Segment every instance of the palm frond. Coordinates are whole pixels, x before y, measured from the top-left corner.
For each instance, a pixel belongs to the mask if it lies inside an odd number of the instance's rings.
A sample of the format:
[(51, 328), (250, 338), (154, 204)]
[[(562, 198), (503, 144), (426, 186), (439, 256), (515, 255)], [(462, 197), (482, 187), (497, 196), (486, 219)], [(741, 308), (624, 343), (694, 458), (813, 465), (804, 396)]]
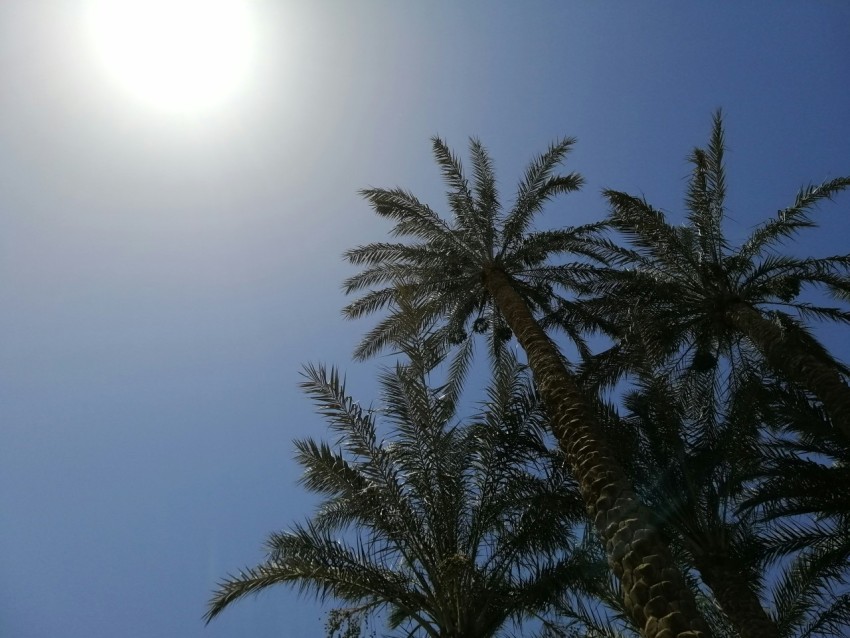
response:
[(749, 260), (760, 255), (769, 247), (784, 240), (793, 237), (800, 229), (815, 227), (817, 223), (809, 217), (809, 213), (823, 200), (831, 200), (837, 194), (850, 186), (850, 177), (841, 177), (816, 185), (809, 185), (800, 189), (793, 205), (778, 211), (776, 218), (765, 222), (758, 226), (744, 243), (740, 251), (743, 259)]
[(689, 158), (694, 167), (687, 191), (686, 203), (689, 220), (698, 233), (700, 251), (704, 258), (719, 264), (726, 248), (721, 229), (721, 224), (724, 212), (725, 192), (725, 173), (723, 161), (725, 146), (721, 111), (714, 113), (712, 133), (707, 149), (696, 148)]
[(425, 241), (440, 242), (462, 254), (468, 252), (469, 248), (460, 240), (444, 220), (425, 204), (421, 203), (414, 195), (401, 189), (365, 189), (360, 191), (360, 195), (367, 200), (378, 215), (395, 221), (395, 225), (390, 233), (394, 236), (410, 236), (417, 237)]
[(243, 570), (221, 581), (211, 601), (205, 618), (208, 622), (236, 600), (282, 583), (293, 583), (304, 591), (313, 593), (323, 600), (329, 595), (352, 602), (391, 598), (414, 610), (421, 606), (420, 595), (409, 588), (406, 580), (403, 576), (376, 563), (362, 547), (347, 547), (309, 526), (295, 528), (292, 532), (272, 535), (268, 541), (269, 559), (264, 565)]
[(435, 136), (431, 138), (434, 157), (441, 169), (442, 175), (449, 189), (447, 196), (451, 209), (458, 226), (469, 232), (474, 234), (477, 228), (475, 217), (476, 205), (466, 177), (465, 176), (461, 160), (456, 156), (441, 138)]
[[(844, 634), (835, 631), (846, 631), (850, 617), (850, 594), (836, 590), (836, 565), (833, 558), (816, 550), (805, 552), (797, 557), (782, 573), (774, 589), (773, 598), (778, 623), (782, 635), (815, 636), (840, 636)], [(844, 570), (848, 569), (845, 561)]]
[(492, 162), (490, 157), (481, 142), (476, 138), (469, 140), (473, 168), (475, 195), (475, 213), (481, 218), (476, 226), (484, 232), (483, 241), (486, 255), (493, 256), (496, 243), (498, 239), (496, 235), (496, 222), (500, 214), (501, 209)]
[(575, 138), (566, 137), (554, 143), (542, 154), (537, 157), (529, 164), (524, 176), (518, 187), (514, 205), (504, 220), (502, 234), (502, 249), (500, 256), (507, 254), (524, 235), (534, 217), (548, 200), (557, 194), (570, 192), (580, 189), (584, 181), (578, 173), (571, 173), (561, 176), (552, 176), (553, 172), (576, 142)]
[(613, 190), (605, 189), (602, 194), (608, 201), (611, 208), (611, 221), (613, 226), (622, 233), (626, 234), (635, 245), (642, 249), (650, 251), (660, 259), (669, 259), (685, 251), (678, 250), (679, 240), (673, 228), (668, 224), (664, 215), (661, 211), (654, 209), (646, 200)]

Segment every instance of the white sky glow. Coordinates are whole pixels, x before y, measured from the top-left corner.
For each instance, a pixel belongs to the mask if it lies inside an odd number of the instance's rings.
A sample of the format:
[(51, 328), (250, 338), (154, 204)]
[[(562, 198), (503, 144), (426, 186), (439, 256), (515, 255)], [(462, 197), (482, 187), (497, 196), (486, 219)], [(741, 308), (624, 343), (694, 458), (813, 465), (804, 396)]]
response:
[(91, 44), (102, 71), (126, 92), (150, 106), (163, 111), (189, 113), (208, 110), (224, 105), (247, 86), (256, 55), (257, 24), (249, 2), (237, 0), (92, 0), (88, 7), (86, 25)]

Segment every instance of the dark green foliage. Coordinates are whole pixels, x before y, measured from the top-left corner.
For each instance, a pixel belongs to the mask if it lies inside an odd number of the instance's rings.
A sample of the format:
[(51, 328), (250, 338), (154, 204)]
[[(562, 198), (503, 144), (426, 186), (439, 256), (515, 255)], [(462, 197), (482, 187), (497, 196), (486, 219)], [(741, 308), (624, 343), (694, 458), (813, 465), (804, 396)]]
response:
[[(390, 346), (408, 359), (381, 374), (381, 404), (369, 410), (352, 400), (336, 370), (306, 367), (304, 388), (337, 437), (333, 442), (306, 440), (296, 442), (305, 487), (323, 500), (310, 521), (269, 537), (267, 562), (223, 580), (209, 607), (208, 620), (238, 598), (283, 582), (343, 604), (328, 616), (330, 638), (376, 636), (376, 616), (398, 635), (469, 637), (536, 634), (542, 638), (636, 638), (620, 582), (606, 566), (606, 552), (558, 452), (549, 448), (544, 407), (525, 371), (505, 346), (514, 336), (483, 282), (490, 267), (504, 271), (543, 328), (562, 330), (578, 349), (577, 383), (626, 474), (645, 503), (715, 638), (828, 638), (850, 636), (850, 454), (846, 367), (814, 335), (807, 322), (813, 319), (850, 323), (850, 255), (804, 257), (781, 254), (781, 243), (814, 225), (813, 208), (850, 186), (847, 176), (801, 189), (793, 204), (758, 226), (735, 248), (723, 234), (726, 188), (723, 125), (718, 112), (707, 147), (692, 150), (684, 225), (675, 224), (641, 197), (605, 190), (611, 213), (607, 222), (560, 230), (532, 231), (532, 219), (553, 196), (579, 188), (581, 176), (553, 174), (575, 141), (565, 137), (529, 164), (510, 210), (501, 209), (489, 156), (478, 140), (471, 140), (471, 179), (442, 140), (433, 138), (434, 153), (447, 184), (451, 218), (446, 221), (404, 189), (369, 189), (362, 193), (374, 210), (394, 223), (392, 234), (408, 243), (371, 243), (347, 252), (347, 260), (363, 269), (344, 283), (345, 292), (363, 294), (344, 309), (349, 318), (386, 310), (386, 316), (363, 339), (355, 355), (364, 359)], [(479, 412), (464, 420), (457, 410), (477, 334), (487, 338), (494, 371)], [(599, 332), (611, 338), (610, 347), (594, 354), (586, 338)], [(627, 242), (620, 246), (604, 234), (614, 227)], [(577, 261), (557, 266), (550, 261), (569, 252)], [(439, 368), (447, 375), (442, 385), (429, 384)]]
[[(512, 335), (486, 289), (483, 275), (488, 268), (497, 267), (508, 273), (534, 312), (548, 313), (560, 304), (567, 308), (571, 303), (557, 288), (584, 278), (588, 264), (574, 262), (555, 266), (549, 260), (567, 255), (595, 263), (604, 263), (609, 247), (601, 235), (602, 223), (537, 232), (531, 228), (534, 218), (553, 197), (579, 189), (584, 181), (578, 173), (554, 174), (575, 142), (571, 137), (558, 141), (530, 163), (517, 189), (513, 206), (504, 211), (499, 202), (491, 160), (478, 139), (470, 140), (471, 180), (466, 177), (461, 162), (440, 138), (432, 138), (434, 155), (449, 188), (448, 199), (451, 216), (447, 221), (410, 193), (401, 189), (370, 189), (360, 192), (377, 214), (395, 223), (390, 234), (403, 240), (398, 243), (374, 242), (345, 252), (346, 260), (363, 269), (343, 283), (345, 293), (364, 293), (343, 310), (348, 318), (358, 318), (386, 309), (389, 313), (365, 335), (355, 353), (357, 358), (369, 358), (396, 341), (407, 325), (404, 307), (416, 306), (430, 326), (439, 319), (432, 341), (459, 347), (453, 369), (460, 378), (467, 372), (471, 345), (464, 344), (471, 334), (489, 334), (490, 350), (497, 357)], [(584, 349), (581, 331), (570, 329), (570, 335)]]
[(410, 361), (385, 370), (380, 377), (381, 393), (379, 408), (365, 409), (348, 395), (338, 372), (320, 367), (306, 367), (304, 387), (336, 437), (335, 442), (297, 441), (297, 459), (304, 469), (302, 485), (323, 499), (310, 521), (269, 537), (267, 562), (223, 580), (211, 603), (207, 618), (211, 619), (235, 600), (277, 584), (288, 583), (322, 598), (330, 597), (353, 606), (338, 609), (329, 620), (329, 632), (344, 636), (357, 635), (362, 620), (380, 610), (391, 629), (417, 628), (431, 635), (493, 636), (505, 625), (548, 612), (562, 590), (580, 588), (593, 567), (575, 539), (576, 525), (583, 521), (583, 504), (557, 453), (546, 443), (544, 412), (522, 367), (509, 357), (502, 358), (477, 414), (458, 423), (455, 402), (443, 386), (429, 386), (431, 355), (406, 345)]
[[(726, 612), (740, 614), (741, 590), (752, 593), (752, 610), (773, 622), (774, 636), (845, 636), (850, 629), (850, 524), (848, 446), (844, 394), (847, 370), (810, 332), (805, 319), (827, 319), (847, 323), (850, 315), (845, 309), (813, 301), (812, 288), (846, 301), (850, 287), (850, 254), (819, 258), (785, 256), (777, 251), (778, 244), (802, 229), (816, 226), (809, 214), (815, 205), (850, 186), (848, 177), (801, 189), (794, 204), (759, 226), (737, 249), (730, 246), (722, 231), (726, 187), (723, 127), (718, 113), (708, 147), (691, 153), (692, 174), (686, 195), (686, 225), (674, 225), (643, 199), (612, 190), (604, 191), (611, 207), (611, 224), (627, 238), (629, 246), (611, 249), (619, 254), (610, 267), (593, 269), (585, 285), (586, 307), (616, 343), (609, 351), (584, 361), (583, 374), (593, 387), (612, 386), (629, 374), (638, 386), (623, 399), (624, 417), (614, 417), (615, 426), (640, 434), (617, 449), (678, 555), (709, 586), (738, 587)], [(562, 321), (556, 312), (549, 321)]]
[(777, 217), (759, 224), (739, 247), (732, 247), (723, 233), (726, 189), (723, 126), (718, 112), (707, 148), (694, 150), (689, 159), (693, 169), (686, 196), (686, 224), (679, 225), (669, 222), (666, 215), (642, 198), (612, 190), (603, 191), (611, 209), (610, 224), (628, 240), (628, 246), (612, 246), (610, 259), (617, 267), (591, 270), (586, 284), (587, 304), (605, 318), (604, 324), (617, 341), (655, 366), (664, 364), (687, 365), (687, 353), (694, 352), (691, 364), (698, 372), (710, 368), (718, 355), (734, 359), (734, 370), (743, 369), (758, 353), (751, 335), (742, 334), (731, 318), (736, 307), (744, 305), (756, 309), (767, 321), (780, 323), (788, 338), (806, 348), (838, 371), (844, 368), (810, 336), (800, 319), (823, 319), (850, 323), (850, 311), (831, 305), (810, 302), (805, 290), (823, 290), (837, 299), (847, 299), (850, 287), (850, 254), (821, 257), (796, 257), (779, 252), (782, 242), (801, 230), (816, 226), (811, 214), (815, 207), (850, 186), (850, 177), (838, 178), (800, 190), (793, 205), (778, 212)]

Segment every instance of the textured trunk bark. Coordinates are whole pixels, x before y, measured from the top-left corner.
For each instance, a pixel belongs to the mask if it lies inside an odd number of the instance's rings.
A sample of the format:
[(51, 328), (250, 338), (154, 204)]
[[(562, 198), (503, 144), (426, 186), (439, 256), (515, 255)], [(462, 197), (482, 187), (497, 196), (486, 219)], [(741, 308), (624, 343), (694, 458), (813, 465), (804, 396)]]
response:
[(757, 310), (746, 304), (737, 304), (726, 314), (733, 327), (756, 345), (771, 366), (785, 375), (787, 379), (798, 384), (814, 394), (822, 403), (830, 417), (834, 426), (850, 441), (850, 388), (836, 369), (794, 344), (789, 344), (779, 325), (763, 317)]
[(779, 638), (780, 634), (778, 627), (765, 611), (758, 597), (742, 574), (737, 565), (731, 564), (725, 556), (715, 556), (707, 560), (699, 562), (696, 566), (706, 584), (710, 588), (724, 612), (742, 638)]
[(692, 592), (686, 585), (662, 539), (650, 523), (650, 516), (633, 491), (619, 464), (605, 442), (592, 410), (557, 349), (536, 321), (508, 275), (494, 267), (484, 274), (484, 283), (523, 349), (547, 409), (553, 431), (579, 485), (590, 516), (605, 542), (609, 564), (622, 585), (625, 605), (636, 625), (647, 638), (708, 638), (708, 627), (698, 613)]

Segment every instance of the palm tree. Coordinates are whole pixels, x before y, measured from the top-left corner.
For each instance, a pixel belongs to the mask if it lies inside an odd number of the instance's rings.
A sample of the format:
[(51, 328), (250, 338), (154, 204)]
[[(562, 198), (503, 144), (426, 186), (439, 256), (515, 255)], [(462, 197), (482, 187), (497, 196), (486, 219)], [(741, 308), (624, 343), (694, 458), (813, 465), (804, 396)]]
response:
[(602, 260), (610, 250), (597, 225), (534, 232), (529, 229), (535, 217), (552, 197), (579, 189), (583, 179), (577, 174), (558, 175), (553, 173), (575, 141), (564, 138), (531, 162), (519, 186), (513, 207), (504, 213), (499, 202), (491, 159), (479, 141), (471, 140), (473, 185), (466, 178), (459, 160), (438, 137), (433, 139), (433, 151), (449, 188), (450, 221), (442, 218), (410, 193), (400, 189), (369, 189), (361, 192), (378, 215), (396, 222), (391, 234), (408, 239), (404, 242), (367, 244), (346, 252), (348, 260), (364, 269), (344, 283), (345, 292), (368, 291), (343, 310), (352, 319), (389, 307), (389, 315), (365, 336), (355, 354), (363, 359), (391, 344), (404, 328), (403, 302), (413, 303), (432, 319), (443, 321), (437, 334), (462, 346), (452, 364), (452, 373), (462, 378), (472, 352), (472, 339), (464, 339), (468, 332), (489, 331), (491, 346), (497, 355), (512, 331), (524, 351), (548, 413), (551, 428), (580, 487), (587, 510), (606, 546), (608, 561), (620, 581), (630, 615), (648, 638), (707, 635), (707, 628), (697, 612), (694, 598), (651, 522), (651, 516), (637, 498), (598, 424), (594, 409), (561, 353), (534, 317), (560, 306), (573, 312), (581, 328), (580, 308), (554, 291), (556, 287), (581, 278), (590, 267), (587, 263), (553, 266), (549, 259), (567, 253)]
[(663, 213), (638, 197), (612, 190), (604, 191), (611, 207), (611, 224), (627, 236), (632, 248), (620, 250), (620, 267), (598, 275), (588, 288), (599, 296), (591, 302), (614, 324), (620, 326), (619, 339), (626, 347), (642, 349), (657, 361), (686, 355), (694, 368), (712, 367), (720, 356), (748, 360), (747, 347), (753, 347), (773, 371), (819, 398), (835, 427), (850, 440), (850, 389), (847, 384), (847, 370), (810, 333), (799, 317), (850, 322), (850, 313), (837, 307), (811, 303), (801, 296), (807, 287), (819, 287), (846, 301), (850, 299), (850, 254), (818, 258), (783, 255), (777, 251), (777, 245), (802, 229), (816, 226), (810, 215), (817, 204), (850, 186), (850, 177), (841, 177), (801, 189), (793, 205), (778, 212), (778, 216), (759, 225), (739, 248), (731, 247), (722, 230), (725, 201), (724, 138), (721, 114), (716, 112), (709, 146), (695, 149), (689, 158), (694, 170), (687, 188), (687, 225), (670, 225)]
[(384, 613), (391, 628), (404, 628), (404, 635), (449, 638), (484, 638), (497, 635), (507, 623), (544, 615), (559, 591), (580, 586), (589, 562), (576, 547), (575, 530), (585, 513), (574, 482), (562, 466), (561, 456), (547, 445), (544, 411), (523, 367), (510, 357), (501, 359), (478, 415), (456, 425), (457, 404), (444, 390), (427, 383), (434, 353), (406, 349), (411, 361), (386, 370), (380, 375), (381, 399), (373, 410), (361, 406), (348, 393), (336, 370), (307, 366), (303, 387), (339, 438), (335, 445), (308, 439), (296, 442), (305, 487), (323, 497), (316, 513), (304, 524), (269, 537), (267, 562), (224, 579), (214, 594), (206, 617), (209, 621), (235, 600), (286, 582), (323, 597), (332, 596), (350, 605), (341, 615)]
[[(783, 384), (767, 383), (754, 369), (732, 397), (711, 391), (726, 388), (715, 379), (716, 370), (700, 372), (702, 384), (709, 387), (700, 394), (691, 392), (697, 381), (681, 377), (641, 377), (636, 388), (623, 397), (624, 418), (609, 413), (610, 427), (628, 435), (618, 437), (622, 456), (640, 461), (628, 464), (639, 494), (656, 516), (656, 524), (681, 561), (696, 571), (738, 637), (806, 638), (844, 636), (850, 624), (850, 593), (846, 589), (850, 567), (850, 475), (847, 470), (850, 455), (826, 420), (802, 393), (791, 393)], [(727, 634), (717, 616), (706, 615), (717, 635)]]
[[(736, 630), (734, 636), (801, 638), (844, 636), (850, 626), (850, 577), (850, 451), (822, 413), (804, 394), (783, 383), (767, 380), (763, 371), (752, 369), (738, 376), (732, 396), (718, 378), (732, 372), (715, 368), (699, 372), (689, 369), (671, 377), (645, 376), (623, 398), (624, 418), (611, 411), (607, 415), (608, 427), (618, 435), (618, 448), (642, 499), (657, 516), (657, 525), (679, 559), (696, 571)], [(705, 616), (717, 634), (721, 634), (716, 617)]]
[[(641, 379), (637, 388), (626, 395), (623, 404), (627, 412), (619, 427), (638, 434), (635, 446), (626, 454), (639, 459), (635, 480), (640, 495), (656, 515), (657, 526), (682, 559), (695, 569), (742, 638), (780, 638), (779, 626), (760, 600), (770, 556), (756, 516), (752, 511), (736, 513), (737, 499), (746, 471), (754, 466), (750, 451), (758, 445), (761, 434), (759, 415), (753, 404), (751, 388), (743, 388), (723, 405), (693, 404), (677, 381), (657, 376)], [(711, 392), (704, 392), (704, 401), (721, 403)], [(703, 373), (703, 382), (712, 386), (711, 371)], [(761, 380), (752, 378), (754, 384)]]

